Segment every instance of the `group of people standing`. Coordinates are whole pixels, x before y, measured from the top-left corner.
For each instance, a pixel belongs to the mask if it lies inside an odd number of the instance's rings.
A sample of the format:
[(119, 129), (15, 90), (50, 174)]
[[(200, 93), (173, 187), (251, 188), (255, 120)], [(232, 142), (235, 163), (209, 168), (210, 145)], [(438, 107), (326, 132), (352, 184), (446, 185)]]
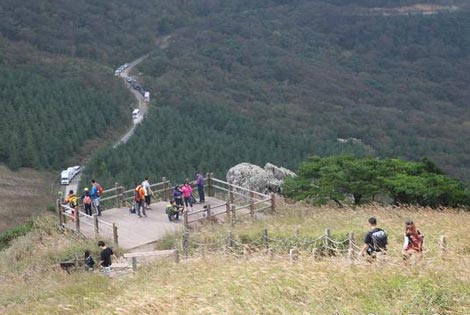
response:
[(93, 210), (100, 217), (102, 209), (100, 202), (101, 196), (103, 193), (103, 187), (92, 178), (91, 182), (91, 190), (88, 189), (88, 187), (85, 187), (83, 193), (78, 198), (73, 190), (69, 190), (68, 195), (64, 198), (64, 203), (68, 204), (71, 209), (72, 215), (72, 220), (75, 221), (77, 214), (78, 216), (79, 198), (81, 201), (86, 215), (91, 216), (93, 215)]
[[(388, 238), (386, 232), (382, 229), (377, 227), (377, 219), (374, 217), (370, 217), (368, 221), (370, 228), (364, 239), (364, 243), (358, 255), (363, 256), (367, 253), (369, 258), (374, 259), (378, 255), (387, 253)], [(417, 228), (412, 220), (407, 220), (405, 223), (405, 228), (403, 248), (402, 252), (405, 263), (409, 262), (412, 255), (415, 254), (417, 261), (421, 260), (423, 248), (424, 236)]]

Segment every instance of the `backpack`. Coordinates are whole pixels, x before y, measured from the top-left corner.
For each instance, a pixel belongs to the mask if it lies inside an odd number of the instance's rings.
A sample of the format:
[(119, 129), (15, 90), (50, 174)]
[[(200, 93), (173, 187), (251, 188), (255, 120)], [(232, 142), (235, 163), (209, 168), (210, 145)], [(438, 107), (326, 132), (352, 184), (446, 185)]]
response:
[(141, 201), (140, 194), (140, 190), (142, 189), (142, 185), (139, 185), (135, 188), (134, 193), (134, 201), (139, 202)]
[(410, 245), (409, 245), (412, 249), (416, 250), (420, 249), (423, 243), (424, 237), (418, 230), (417, 233), (413, 235), (407, 235), (409, 242)]
[(92, 200), (90, 196), (89, 195), (85, 195), (83, 201), (84, 204), (87, 205), (91, 205)]
[(103, 189), (101, 185), (97, 183), (96, 185), (97, 191), (97, 196), (100, 197), (103, 193)]
[(381, 229), (377, 229), (373, 231), (371, 235), (372, 239), (373, 247), (374, 251), (380, 251), (386, 249), (386, 247), (388, 243), (388, 239), (387, 235), (385, 231)]
[(78, 206), (78, 198), (75, 196), (71, 196), (73, 197), (70, 197), (69, 201), (70, 207), (72, 207), (73, 208)]

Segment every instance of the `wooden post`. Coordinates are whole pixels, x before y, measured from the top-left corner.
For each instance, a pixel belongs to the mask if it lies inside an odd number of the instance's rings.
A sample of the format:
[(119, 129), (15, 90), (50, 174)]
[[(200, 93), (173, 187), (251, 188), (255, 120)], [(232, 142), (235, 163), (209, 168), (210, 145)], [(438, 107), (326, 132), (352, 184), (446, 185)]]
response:
[(62, 211), (61, 202), (60, 204), (60, 199), (57, 199), (56, 202), (56, 209), (59, 219), (59, 227), (61, 228), (63, 227), (64, 219)]
[(167, 195), (168, 187), (167, 187), (168, 185), (166, 177), (162, 177), (163, 195), (163, 201), (167, 201), (168, 199)]
[(263, 229), (263, 233), (262, 237), (263, 243), (266, 249), (270, 248), (269, 247), (269, 243), (268, 236), (267, 228), (265, 228)]
[(137, 257), (132, 257), (132, 270), (135, 272), (137, 269)]
[(115, 205), (116, 203), (116, 208), (120, 208), (120, 204), (119, 191), (119, 187), (117, 182), (115, 182), (115, 188), (116, 198)]
[(113, 225), (113, 235), (114, 247), (118, 248), (118, 228), (116, 224), (114, 222)]
[(187, 230), (189, 227), (188, 210), (186, 208), (183, 212), (183, 216), (184, 228)]
[(253, 220), (255, 214), (254, 193), (255, 192), (250, 191), (250, 195), (249, 193), (250, 199), (249, 204), (250, 216)]
[(228, 182), (229, 198), (230, 204), (233, 204), (234, 203), (234, 199), (233, 186), (229, 183)]
[(348, 239), (348, 247), (347, 258), (348, 260), (352, 260), (354, 257), (353, 253), (354, 251), (353, 247), (355, 240), (354, 232), (349, 232)]
[(231, 213), (230, 212), (231, 209), (230, 204), (230, 200), (227, 200), (226, 205), (226, 212), (227, 220), (230, 220)]
[(325, 252), (328, 253), (330, 252), (330, 244), (331, 232), (329, 228), (326, 228), (325, 231), (324, 244), (325, 248)]
[(77, 233), (80, 233), (80, 218), (79, 207), (77, 206), (76, 208), (71, 211), (73, 211), (73, 215), (75, 220), (76, 230)]
[(185, 231), (183, 235), (182, 246), (183, 251), (183, 255), (186, 257), (188, 257), (188, 251), (189, 239), (189, 235), (188, 231)]
[(271, 193), (271, 210), (273, 213), (276, 212), (276, 203), (275, 194), (273, 193)]
[(212, 173), (207, 173), (207, 179), (208, 195), (209, 197), (213, 197), (213, 193), (212, 180)]
[(445, 236), (443, 235), (441, 235), (439, 241), (439, 245), (440, 253), (441, 257), (445, 257), (447, 252), (447, 241)]
[(227, 237), (226, 241), (227, 247), (232, 248), (233, 246), (233, 242), (232, 233), (230, 230), (227, 235)]
[(206, 207), (206, 211), (205, 212), (207, 217), (205, 218), (209, 219), (210, 219), (210, 218), (212, 215), (211, 211), (211, 207), (209, 203)]
[(99, 236), (99, 224), (98, 217), (95, 213), (93, 216), (94, 220), (94, 226), (95, 238), (98, 238)]
[(176, 263), (179, 263), (180, 260), (179, 255), (179, 250), (177, 249), (175, 249), (174, 254), (174, 258)]
[(233, 226), (235, 225), (236, 217), (236, 206), (232, 204), (231, 207), (231, 225)]
[(291, 249), (289, 253), (290, 262), (291, 264), (298, 260), (299, 256), (299, 252), (297, 248), (296, 249), (295, 247)]

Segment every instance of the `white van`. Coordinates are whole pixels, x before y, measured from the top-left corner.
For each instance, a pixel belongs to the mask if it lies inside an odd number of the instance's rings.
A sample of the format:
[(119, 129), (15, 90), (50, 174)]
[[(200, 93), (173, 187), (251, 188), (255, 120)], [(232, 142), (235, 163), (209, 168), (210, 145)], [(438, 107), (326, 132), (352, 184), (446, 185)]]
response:
[(132, 113), (132, 118), (135, 119), (139, 119), (141, 114), (140, 111), (140, 109), (134, 109)]

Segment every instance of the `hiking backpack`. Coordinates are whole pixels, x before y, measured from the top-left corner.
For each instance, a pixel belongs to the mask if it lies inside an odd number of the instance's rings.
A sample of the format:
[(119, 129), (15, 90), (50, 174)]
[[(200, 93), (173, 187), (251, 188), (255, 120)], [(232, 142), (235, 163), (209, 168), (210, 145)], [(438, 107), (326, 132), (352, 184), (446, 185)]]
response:
[(71, 197), (69, 201), (70, 207), (74, 208), (74, 207), (78, 206), (78, 198), (76, 196), (72, 196), (74, 197)]
[(388, 239), (387, 235), (385, 231), (381, 229), (376, 229), (376, 230), (372, 232), (371, 237), (372, 237), (373, 249), (376, 251), (380, 251), (384, 249), (386, 249), (386, 247), (388, 243)]
[(90, 196), (89, 195), (85, 195), (83, 201), (84, 204), (87, 205), (91, 205), (92, 200)]
[(97, 195), (100, 196), (103, 194), (103, 189), (101, 185), (97, 183), (96, 186), (97, 191)]
[(140, 190), (142, 189), (142, 185), (139, 185), (135, 188), (134, 193), (134, 201), (139, 202), (141, 201), (140, 194)]

